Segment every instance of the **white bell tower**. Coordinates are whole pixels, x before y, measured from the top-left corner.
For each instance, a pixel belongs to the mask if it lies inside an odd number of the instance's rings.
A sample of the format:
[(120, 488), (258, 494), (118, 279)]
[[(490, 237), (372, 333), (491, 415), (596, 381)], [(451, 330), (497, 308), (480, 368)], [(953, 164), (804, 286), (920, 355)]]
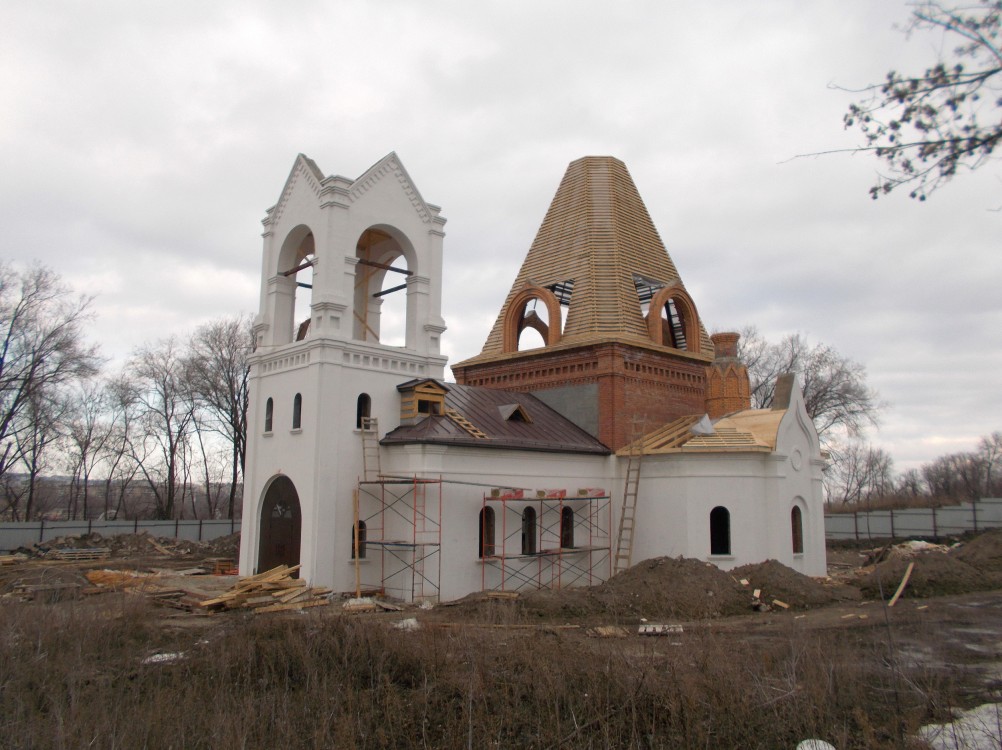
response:
[(418, 377), (443, 378), (446, 359), (440, 355), (440, 338), (446, 327), (441, 317), (442, 247), (445, 221), (438, 207), (424, 201), (396, 154), (391, 152), (356, 179), (324, 175), (313, 161), (299, 154), (278, 200), (265, 216), (260, 310), (253, 327), (256, 346), (251, 365), (240, 570), (243, 576), (283, 563), (302, 565), (301, 574), (313, 584), (345, 590), (353, 586), (352, 544), (353, 532), (352, 491), (363, 470), (360, 422), (362, 416), (378, 418), (380, 435), (397, 426), (399, 419), (398, 383)]

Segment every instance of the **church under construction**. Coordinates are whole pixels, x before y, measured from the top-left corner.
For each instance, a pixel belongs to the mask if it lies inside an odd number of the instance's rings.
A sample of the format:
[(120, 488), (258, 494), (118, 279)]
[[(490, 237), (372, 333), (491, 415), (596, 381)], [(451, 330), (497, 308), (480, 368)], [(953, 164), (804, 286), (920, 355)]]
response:
[[(479, 355), (451, 366), (456, 382), (445, 382), (440, 340), (447, 327), (441, 316), (444, 221), (437, 206), (427, 203), (393, 152), (355, 179), (324, 175), (313, 161), (300, 154), (276, 204), (265, 216), (260, 309), (254, 328), (240, 573), (247, 575), (281, 564), (297, 565), (309, 583), (339, 592), (378, 591), (407, 601), (449, 599), (482, 590), (512, 591), (597, 583), (640, 560), (658, 556), (690, 556), (727, 568), (772, 558), (810, 576), (826, 573), (819, 441), (793, 376), (781, 378), (771, 410), (750, 409), (748, 373), (737, 357), (737, 333), (709, 334), (623, 162), (611, 157), (585, 157), (570, 164)], [(402, 345), (391, 345), (382, 303), (394, 294), (406, 300)]]

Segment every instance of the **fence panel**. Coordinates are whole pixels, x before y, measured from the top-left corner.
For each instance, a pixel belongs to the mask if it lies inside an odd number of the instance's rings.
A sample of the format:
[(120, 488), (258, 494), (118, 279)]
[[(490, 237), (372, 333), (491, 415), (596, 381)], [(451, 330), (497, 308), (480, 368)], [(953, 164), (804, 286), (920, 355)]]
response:
[(976, 502), (935, 508), (913, 508), (898, 510), (880, 510), (864, 512), (825, 515), (826, 538), (833, 540), (856, 539), (878, 539), (928, 536), (933, 537), (953, 535), (973, 531), (1002, 527), (1002, 499), (986, 498)]
[(98, 533), (105, 536), (146, 532), (157, 537), (175, 538), (191, 541), (207, 541), (239, 531), (240, 520), (173, 520), (115, 521), (94, 519), (79, 521), (0, 522), (0, 553), (7, 553), (20, 547), (29, 547), (33, 544), (43, 544), (59, 537)]

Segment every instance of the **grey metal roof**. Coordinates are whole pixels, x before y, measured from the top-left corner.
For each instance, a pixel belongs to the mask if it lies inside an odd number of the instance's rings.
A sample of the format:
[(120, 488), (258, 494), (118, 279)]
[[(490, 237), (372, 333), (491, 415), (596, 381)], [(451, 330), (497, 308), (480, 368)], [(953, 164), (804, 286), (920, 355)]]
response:
[[(415, 425), (403, 425), (391, 431), (380, 441), (382, 445), (392, 445), (421, 443), (558, 452), (598, 454), (605, 455), (611, 452), (604, 444), (555, 411), (531, 394), (526, 393), (448, 383), (445, 399), (446, 411), (453, 410), (462, 418), (458, 421), (447, 415), (430, 415)], [(530, 418), (530, 422), (510, 418), (518, 404)], [(461, 423), (464, 419), (487, 437), (477, 437)]]

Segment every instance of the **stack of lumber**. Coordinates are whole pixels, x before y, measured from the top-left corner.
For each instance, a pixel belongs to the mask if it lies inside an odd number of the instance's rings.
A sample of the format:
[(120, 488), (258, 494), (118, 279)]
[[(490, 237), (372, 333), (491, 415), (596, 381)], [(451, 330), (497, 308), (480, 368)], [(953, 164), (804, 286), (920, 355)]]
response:
[(53, 549), (46, 553), (45, 557), (58, 560), (83, 561), (104, 559), (110, 557), (110, 549), (101, 547), (103, 548), (71, 548)]
[(282, 565), (271, 570), (241, 580), (221, 596), (201, 601), (200, 606), (211, 611), (219, 611), (246, 608), (252, 609), (257, 613), (298, 610), (329, 604), (330, 589), (309, 587), (304, 580), (292, 578), (293, 574), (299, 569), (299, 565), (291, 567)]
[(126, 589), (127, 593), (139, 594), (147, 597), (157, 604), (191, 612), (201, 612), (200, 607), (206, 596), (182, 588), (159, 584), (148, 579), (140, 585)]
[(0, 566), (13, 565), (18, 563), (24, 560), (24, 556), (14, 555), (0, 555)]

